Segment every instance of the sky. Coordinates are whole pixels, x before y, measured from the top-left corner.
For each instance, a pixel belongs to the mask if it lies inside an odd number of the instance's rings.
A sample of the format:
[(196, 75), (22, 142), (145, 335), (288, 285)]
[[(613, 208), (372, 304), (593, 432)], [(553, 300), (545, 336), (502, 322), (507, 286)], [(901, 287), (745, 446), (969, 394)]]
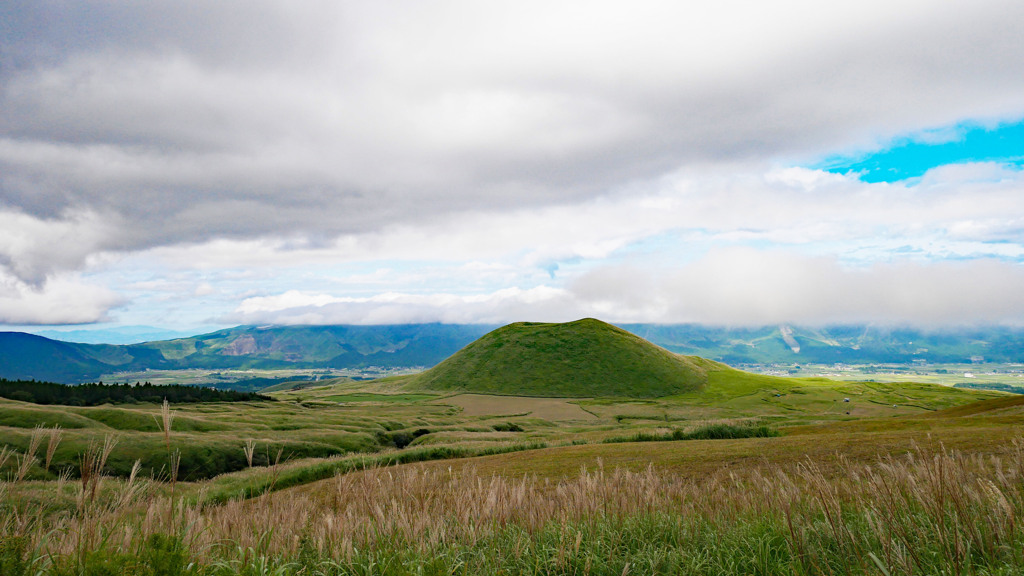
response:
[(186, 331), (245, 324), (491, 323), (570, 320), (590, 315), (608, 321), (737, 325), (874, 323), (925, 326), (1024, 325), (1024, 39), (1024, 3), (1013, 1), (747, 1), (697, 2), (225, 1), (4, 0), (0, 5), (0, 329), (156, 327)]

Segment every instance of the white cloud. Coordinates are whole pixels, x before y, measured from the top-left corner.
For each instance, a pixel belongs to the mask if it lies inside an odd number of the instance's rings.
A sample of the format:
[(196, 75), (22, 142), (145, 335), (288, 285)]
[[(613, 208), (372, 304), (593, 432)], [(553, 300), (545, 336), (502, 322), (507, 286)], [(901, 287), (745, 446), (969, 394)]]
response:
[(32, 286), (8, 275), (0, 274), (0, 324), (31, 325), (78, 324), (101, 322), (106, 320), (111, 309), (124, 303), (124, 298), (107, 288), (86, 283), (77, 278), (64, 276), (49, 279), (40, 286)]
[[(613, 3), (459, 2), (349, 4), (261, 2), (252, 5), (154, 2), (141, 6), (83, 2), (54, 15), (46, 5), (25, 4), (10, 12), (7, 66), (0, 66), (0, 204), (44, 220), (79, 211), (115, 216), (124, 228), (93, 249), (138, 249), (228, 238), (243, 242), (268, 236), (324, 239), (373, 233), (455, 213), (467, 214), (573, 203), (660, 178), (680, 168), (805, 156), (970, 118), (1003, 118), (1024, 115), (1024, 44), (1014, 23), (1024, 16), (1021, 4), (996, 0), (934, 4), (916, 1), (679, 4), (668, 2)], [(10, 268), (27, 280), (46, 266), (44, 256), (25, 251)], [(81, 257), (49, 265), (80, 268)]]
[(777, 250), (715, 249), (702, 258), (677, 268), (657, 273), (627, 265), (601, 267), (582, 275), (565, 288), (542, 286), (527, 290), (507, 289), (476, 295), (393, 293), (357, 298), (290, 291), (279, 295), (246, 299), (227, 320), (244, 323), (312, 324), (370, 324), (415, 322), (500, 323), (523, 320), (562, 321), (591, 316), (617, 322), (694, 323), (753, 325), (784, 323), (817, 324), (858, 323), (937, 325), (978, 324), (1024, 324), (1024, 265), (989, 260), (933, 263), (898, 261), (861, 268), (846, 268), (833, 257), (814, 257)]
[(307, 294), (297, 290), (291, 290), (286, 293), (274, 296), (253, 297), (245, 299), (238, 308), (238, 313), (245, 315), (252, 315), (267, 312), (276, 312), (293, 308), (308, 307), (322, 307), (328, 304), (343, 302), (347, 300), (324, 294)]
[(814, 257), (777, 250), (730, 248), (712, 250), (704, 257), (679, 269), (657, 274), (627, 268), (603, 268), (579, 278), (570, 289), (582, 305), (607, 310), (609, 319), (672, 323), (687, 322), (747, 325), (783, 323), (823, 324), (873, 322), (883, 324), (951, 325), (956, 324), (1024, 324), (1024, 301), (1019, 297), (1024, 287), (1024, 265), (995, 260), (926, 263), (903, 260), (857, 268), (845, 267), (833, 257)]
[[(111, 269), (148, 269), (159, 278), (123, 283), (134, 295), (163, 293), (168, 301), (186, 302), (203, 283), (217, 287), (214, 300), (204, 299), (208, 317), (241, 322), (322, 322), (500, 321), (549, 314), (560, 317), (596, 316), (621, 321), (738, 321), (746, 313), (753, 324), (786, 316), (807, 321), (906, 319), (928, 320), (920, 310), (908, 316), (891, 307), (880, 291), (899, 289), (880, 279), (863, 282), (865, 268), (882, 277), (885, 262), (893, 263), (896, 278), (906, 266), (928, 270), (942, 260), (1003, 260), (1010, 269), (1024, 258), (1024, 226), (1017, 206), (1024, 174), (1014, 171), (1001, 180), (964, 181), (953, 187), (937, 184), (868, 184), (842, 176), (804, 169), (745, 171), (740, 167), (684, 172), (647, 184), (640, 195), (631, 191), (572, 205), (437, 218), (417, 225), (396, 225), (379, 232), (348, 236), (319, 244), (287, 239), (227, 240), (151, 249), (106, 265)], [(863, 289), (865, 305), (857, 310), (826, 306), (784, 307), (773, 316), (768, 303), (752, 304), (776, 295), (732, 293), (730, 286), (761, 283), (752, 277), (740, 281), (709, 264), (709, 252), (741, 269), (771, 265), (762, 277), (781, 271), (775, 285), (786, 285), (786, 278), (810, 277), (813, 286), (837, 277), (846, 301)], [(709, 304), (707, 315), (672, 303), (671, 294), (688, 292), (671, 284), (675, 269), (683, 279), (703, 275), (723, 278), (710, 291), (740, 299), (729, 314)], [(470, 303), (473, 296), (487, 298), (510, 285), (527, 291), (540, 285), (573, 293), (505, 306)], [(585, 287), (601, 274), (628, 285), (608, 299)], [(947, 290), (960, 290), (959, 300), (971, 300), (970, 284), (945, 283)], [(1013, 308), (1011, 300), (992, 298), (994, 303)], [(996, 314), (969, 308), (994, 322)], [(966, 315), (951, 314), (950, 321), (966, 321)], [(744, 246), (760, 247), (758, 252), (742, 252)], [(807, 271), (817, 265), (821, 279)], [(698, 291), (696, 301), (711, 297)], [(978, 285), (980, 295), (992, 285)]]
[(638, 243), (666, 233), (690, 234), (697, 231), (709, 241), (734, 242), (761, 242), (842, 252), (847, 256), (870, 260), (888, 257), (896, 247), (913, 247), (924, 258), (997, 256), (1014, 257), (1024, 255), (1024, 217), (1017, 208), (1024, 185), (1024, 172), (1005, 172), (1000, 180), (960, 181), (955, 187), (944, 183), (898, 184), (867, 184), (845, 176), (800, 168), (777, 170), (757, 166), (731, 165), (723, 169), (682, 171), (644, 185), (640, 192), (630, 189), (585, 202), (546, 207), (443, 215), (416, 223), (395, 224), (378, 231), (348, 235), (320, 243), (273, 237), (256, 240), (224, 240), (154, 249), (143, 253), (142, 259), (179, 269), (273, 269), (337, 264), (343, 262), (476, 262), (475, 269), (530, 269), (561, 261), (608, 259)]
[(308, 294), (292, 291), (276, 296), (250, 298), (243, 301), (235, 312), (222, 320), (231, 323), (260, 324), (361, 324), (366, 325), (404, 323), (501, 323), (525, 320), (565, 321), (577, 318), (580, 310), (564, 290), (545, 286), (540, 286), (529, 289), (507, 288), (489, 294), (459, 295), (447, 293), (422, 294), (400, 293), (386, 293), (364, 298), (336, 297), (324, 294)]
[[(673, 302), (674, 270), (733, 278), (738, 272), (711, 265), (708, 252), (750, 267), (759, 264), (722, 248), (758, 246), (785, 287), (790, 278), (842, 278), (830, 291), (861, 301), (864, 317), (893, 313), (870, 274), (895, 295), (929, 275), (941, 259), (1024, 259), (1023, 172), (985, 163), (939, 167), (915, 184), (865, 184), (852, 177), (790, 166), (839, 150), (872, 149), (903, 133), (935, 141), (950, 137), (941, 129), (967, 120), (992, 123), (1024, 116), (1024, 42), (1019, 30), (1024, 4), (1007, 0), (935, 3), (913, 0), (686, 3), (395, 1), (363, 3), (255, 1), (110, 3), (86, 1), (68, 4), (22, 3), (7, 12), (0, 64), (0, 267), (19, 285), (8, 306), (31, 306), (68, 271), (80, 271), (84, 282), (131, 295), (134, 305), (164, 305), (153, 317), (181, 316), (191, 301), (210, 307), (208, 314), (307, 320), (447, 319), (465, 321), (594, 315), (622, 320), (705, 317)], [(1012, 285), (1012, 264), (977, 263), (996, 284), (947, 283), (944, 303), (975, 290), (1015, 310), (993, 287)], [(750, 318), (843, 316), (831, 304), (773, 314), (760, 297), (742, 292)], [(638, 294), (603, 297), (621, 270), (629, 270)], [(692, 292), (713, 318), (732, 318), (709, 294)], [(909, 316), (936, 317), (908, 300)], [(974, 307), (980, 318), (994, 318), (996, 312)], [(103, 317), (100, 304), (82, 317)]]
[(54, 272), (82, 267), (91, 255), (110, 244), (110, 240), (118, 235), (118, 220), (102, 217), (94, 212), (87, 211), (76, 213), (69, 210), (59, 217), (44, 219), (25, 214), (0, 209), (0, 265), (22, 280), (38, 285)]

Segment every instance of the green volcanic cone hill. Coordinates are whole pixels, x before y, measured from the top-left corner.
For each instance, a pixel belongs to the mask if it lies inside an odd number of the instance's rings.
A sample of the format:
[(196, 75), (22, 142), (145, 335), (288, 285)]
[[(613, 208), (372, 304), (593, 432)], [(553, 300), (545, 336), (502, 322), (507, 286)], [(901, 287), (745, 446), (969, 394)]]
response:
[(434, 390), (452, 390), (490, 394), (559, 397), (661, 397), (698, 390), (707, 382), (707, 371), (714, 363), (698, 358), (674, 354), (622, 329), (594, 319), (584, 319), (567, 323), (514, 323), (488, 333), (433, 368), (415, 377), (413, 387)]

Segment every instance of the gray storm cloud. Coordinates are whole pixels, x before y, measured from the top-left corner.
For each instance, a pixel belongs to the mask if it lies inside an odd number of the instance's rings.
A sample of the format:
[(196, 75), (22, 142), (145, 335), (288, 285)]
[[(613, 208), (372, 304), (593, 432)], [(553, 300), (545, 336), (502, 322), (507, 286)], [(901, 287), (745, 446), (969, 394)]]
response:
[[(880, 137), (971, 117), (996, 119), (1024, 114), (1019, 96), (1024, 88), (1024, 42), (1015, 24), (1024, 18), (1024, 4), (992, 1), (971, 3), (849, 2), (728, 3), (696, 10), (676, 3), (506, 3), (442, 2), (198, 3), (12, 2), (2, 8), (4, 45), (0, 57), (0, 212), (58, 228), (95, 218), (87, 243), (65, 242), (70, 251), (133, 250), (220, 238), (246, 239), (270, 235), (330, 238), (461, 211), (492, 210), (580, 201), (665, 174), (682, 166), (799, 157), (819, 150), (873, 145)], [(31, 283), (60, 270), (80, 268), (86, 256), (62, 258), (0, 246), (6, 270)]]

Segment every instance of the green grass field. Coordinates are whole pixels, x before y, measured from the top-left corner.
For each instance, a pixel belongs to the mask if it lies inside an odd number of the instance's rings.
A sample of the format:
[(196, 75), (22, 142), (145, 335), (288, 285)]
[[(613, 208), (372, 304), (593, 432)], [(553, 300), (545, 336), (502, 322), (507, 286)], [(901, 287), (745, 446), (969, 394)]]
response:
[[(444, 386), (432, 389), (414, 374), (364, 382), (341, 379), (308, 388), (273, 392), (278, 402), (64, 407), (0, 400), (0, 574), (708, 574), (1015, 574), (1024, 570), (1024, 532), (1016, 521), (1024, 512), (1024, 397), (915, 383), (854, 382), (765, 376), (736, 371), (716, 363), (690, 358), (703, 376), (699, 387), (657, 387), (668, 394), (630, 398), (602, 379), (577, 396), (482, 394)], [(711, 427), (772, 430), (774, 437), (631, 442), (627, 439), (683, 438)], [(103, 442), (115, 442), (104, 457)]]
[[(172, 430), (176, 449), (181, 452), (180, 478), (191, 482), (249, 468), (243, 449), (247, 441), (256, 445), (253, 463), (373, 453), (409, 446), (502, 447), (542, 443), (551, 445), (592, 442), (639, 433), (663, 433), (719, 421), (757, 421), (779, 427), (784, 433), (790, 427), (870, 420), (883, 427), (953, 406), (1002, 396), (993, 392), (981, 392), (910, 383), (888, 384), (771, 377), (740, 372), (712, 362), (702, 366), (708, 380), (701, 389), (670, 396), (637, 399), (616, 397), (548, 398), (470, 394), (423, 390), (422, 382), (412, 375), (362, 383), (343, 379), (322, 386), (273, 393), (281, 401), (270, 403), (201, 404), (176, 406)], [(158, 406), (145, 404), (89, 407), (40, 406), (3, 399), (0, 403), (0, 423), (4, 430), (4, 444), (23, 453), (37, 427), (64, 429), (63, 440), (47, 469), (32, 466), (25, 475), (30, 479), (54, 478), (63, 470), (75, 470), (78, 456), (89, 445), (110, 436), (121, 440), (121, 448), (111, 456), (108, 473), (127, 477), (135, 460), (141, 460), (144, 472), (153, 476), (166, 466), (167, 452)], [(515, 422), (518, 432), (497, 431), (495, 424)], [(0, 472), (10, 474), (11, 460)]]

